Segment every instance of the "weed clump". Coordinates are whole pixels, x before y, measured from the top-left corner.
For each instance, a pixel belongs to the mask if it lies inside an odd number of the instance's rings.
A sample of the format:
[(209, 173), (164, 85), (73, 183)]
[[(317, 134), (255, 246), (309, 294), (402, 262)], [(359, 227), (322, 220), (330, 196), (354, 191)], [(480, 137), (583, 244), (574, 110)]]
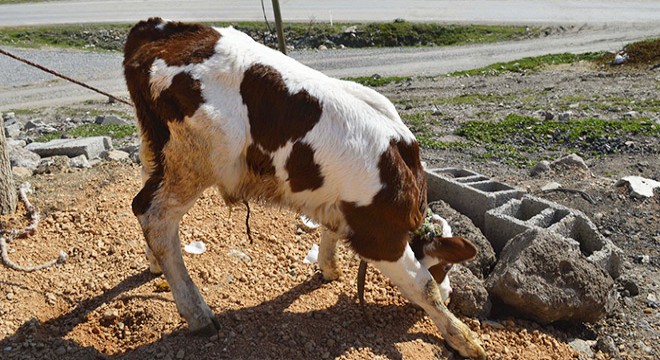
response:
[(567, 121), (551, 120), (541, 120), (536, 118), (510, 114), (500, 122), (478, 121), (471, 121), (464, 124), (457, 130), (457, 134), (482, 145), (486, 151), (481, 155), (487, 159), (501, 159), (508, 163), (519, 166), (529, 165), (533, 162), (530, 158), (538, 154), (540, 150), (578, 152), (586, 155), (599, 156), (616, 153), (642, 151), (651, 150), (638, 147), (631, 147), (630, 139), (634, 136), (647, 136), (656, 137), (660, 136), (660, 125), (646, 119), (616, 120), (609, 120), (593, 118), (579, 119), (572, 119)]

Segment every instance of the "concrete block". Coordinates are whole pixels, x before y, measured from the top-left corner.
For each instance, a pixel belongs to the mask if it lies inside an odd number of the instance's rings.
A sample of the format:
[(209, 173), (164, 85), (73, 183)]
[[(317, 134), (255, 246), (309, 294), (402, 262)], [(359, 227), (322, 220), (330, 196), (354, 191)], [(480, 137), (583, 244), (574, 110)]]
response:
[(498, 255), (510, 239), (536, 225), (546, 228), (552, 225), (550, 220), (559, 218), (561, 214), (555, 214), (553, 204), (544, 200), (529, 196), (525, 196), (520, 199), (514, 199), (499, 207), (490, 210), (485, 214), (484, 221), (484, 235), (489, 239), (494, 249)]
[(599, 266), (610, 274), (615, 279), (620, 275), (623, 260), (621, 250), (600, 234), (595, 226), (584, 213), (549, 201), (531, 196), (526, 195), (520, 199), (514, 199), (499, 207), (488, 211), (484, 219), (484, 235), (488, 238), (497, 254), (501, 252), (505, 245), (514, 237), (530, 229), (547, 230), (572, 240), (578, 244), (583, 255), (591, 262)]
[(589, 261), (599, 266), (610, 274), (612, 278), (616, 279), (621, 275), (623, 270), (624, 256), (622, 250), (615, 245), (608, 239), (601, 235), (594, 224), (584, 214), (575, 211), (550, 227), (548, 229), (578, 242), (580, 247), (580, 251), (586, 256)]
[(104, 151), (112, 148), (110, 137), (100, 136), (93, 137), (74, 139), (58, 139), (45, 143), (39, 143), (35, 142), (30, 144), (25, 148), (36, 153), (43, 157), (46, 157), (58, 155), (64, 155), (70, 157), (75, 157), (81, 155), (85, 155), (88, 159), (92, 159), (98, 156)]
[(429, 202), (439, 200), (445, 201), (452, 207), (470, 218), (474, 224), (484, 231), (484, 216), (487, 211), (500, 206), (512, 199), (517, 199), (523, 196), (524, 191), (490, 179), (480, 174), (467, 170), (455, 168), (444, 168), (440, 169), (427, 169), (428, 197)]

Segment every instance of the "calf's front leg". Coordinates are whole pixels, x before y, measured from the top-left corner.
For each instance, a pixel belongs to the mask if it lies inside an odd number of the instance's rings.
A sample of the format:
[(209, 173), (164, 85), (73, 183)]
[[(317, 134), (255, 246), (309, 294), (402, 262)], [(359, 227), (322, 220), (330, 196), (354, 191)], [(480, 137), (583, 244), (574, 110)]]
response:
[(449, 311), (445, 305), (436, 282), (429, 271), (416, 259), (411, 247), (407, 244), (403, 255), (396, 261), (377, 261), (372, 263), (398, 287), (404, 296), (424, 309), (434, 322), (448, 345), (457, 351), (461, 356), (476, 359), (487, 359), (486, 354), (475, 334)]

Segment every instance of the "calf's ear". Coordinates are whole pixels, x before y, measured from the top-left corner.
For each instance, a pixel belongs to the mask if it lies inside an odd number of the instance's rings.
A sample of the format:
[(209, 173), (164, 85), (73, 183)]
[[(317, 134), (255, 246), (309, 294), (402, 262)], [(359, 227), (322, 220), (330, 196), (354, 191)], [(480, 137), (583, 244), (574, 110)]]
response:
[(459, 263), (471, 259), (476, 256), (477, 252), (475, 245), (468, 240), (461, 237), (436, 237), (433, 241), (424, 247), (424, 253), (429, 256), (431, 256), (449, 263)]

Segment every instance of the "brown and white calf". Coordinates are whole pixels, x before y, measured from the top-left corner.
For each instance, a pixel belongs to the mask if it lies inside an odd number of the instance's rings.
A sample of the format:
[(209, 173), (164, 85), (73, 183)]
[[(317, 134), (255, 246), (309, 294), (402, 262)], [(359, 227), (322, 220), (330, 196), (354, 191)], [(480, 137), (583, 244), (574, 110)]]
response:
[(177, 307), (193, 331), (215, 332), (218, 322), (190, 278), (182, 258), (178, 233), (179, 221), (206, 188), (215, 186), (229, 205), (248, 199), (259, 199), (288, 207), (318, 221), (324, 226), (320, 251), (320, 266), (327, 279), (336, 278), (339, 273), (335, 252), (337, 240), (344, 239), (356, 253), (373, 264), (397, 286), (407, 298), (425, 309), (439, 328), (445, 340), (463, 356), (483, 358), (485, 353), (473, 333), (446, 309), (439, 288), (427, 268), (441, 261), (441, 254), (463, 252), (469, 245), (466, 241), (434, 242), (417, 246), (417, 258), (409, 242), (409, 233), (422, 223), (426, 209), (426, 183), (416, 140), (400, 119), (394, 107), (385, 97), (370, 89), (354, 83), (330, 78), (254, 41), (246, 35), (232, 28), (216, 28), (152, 18), (134, 25), (128, 36), (125, 47), (124, 72), (141, 131), (144, 185), (131, 204), (146, 239), (151, 271), (163, 272), (172, 289)]

